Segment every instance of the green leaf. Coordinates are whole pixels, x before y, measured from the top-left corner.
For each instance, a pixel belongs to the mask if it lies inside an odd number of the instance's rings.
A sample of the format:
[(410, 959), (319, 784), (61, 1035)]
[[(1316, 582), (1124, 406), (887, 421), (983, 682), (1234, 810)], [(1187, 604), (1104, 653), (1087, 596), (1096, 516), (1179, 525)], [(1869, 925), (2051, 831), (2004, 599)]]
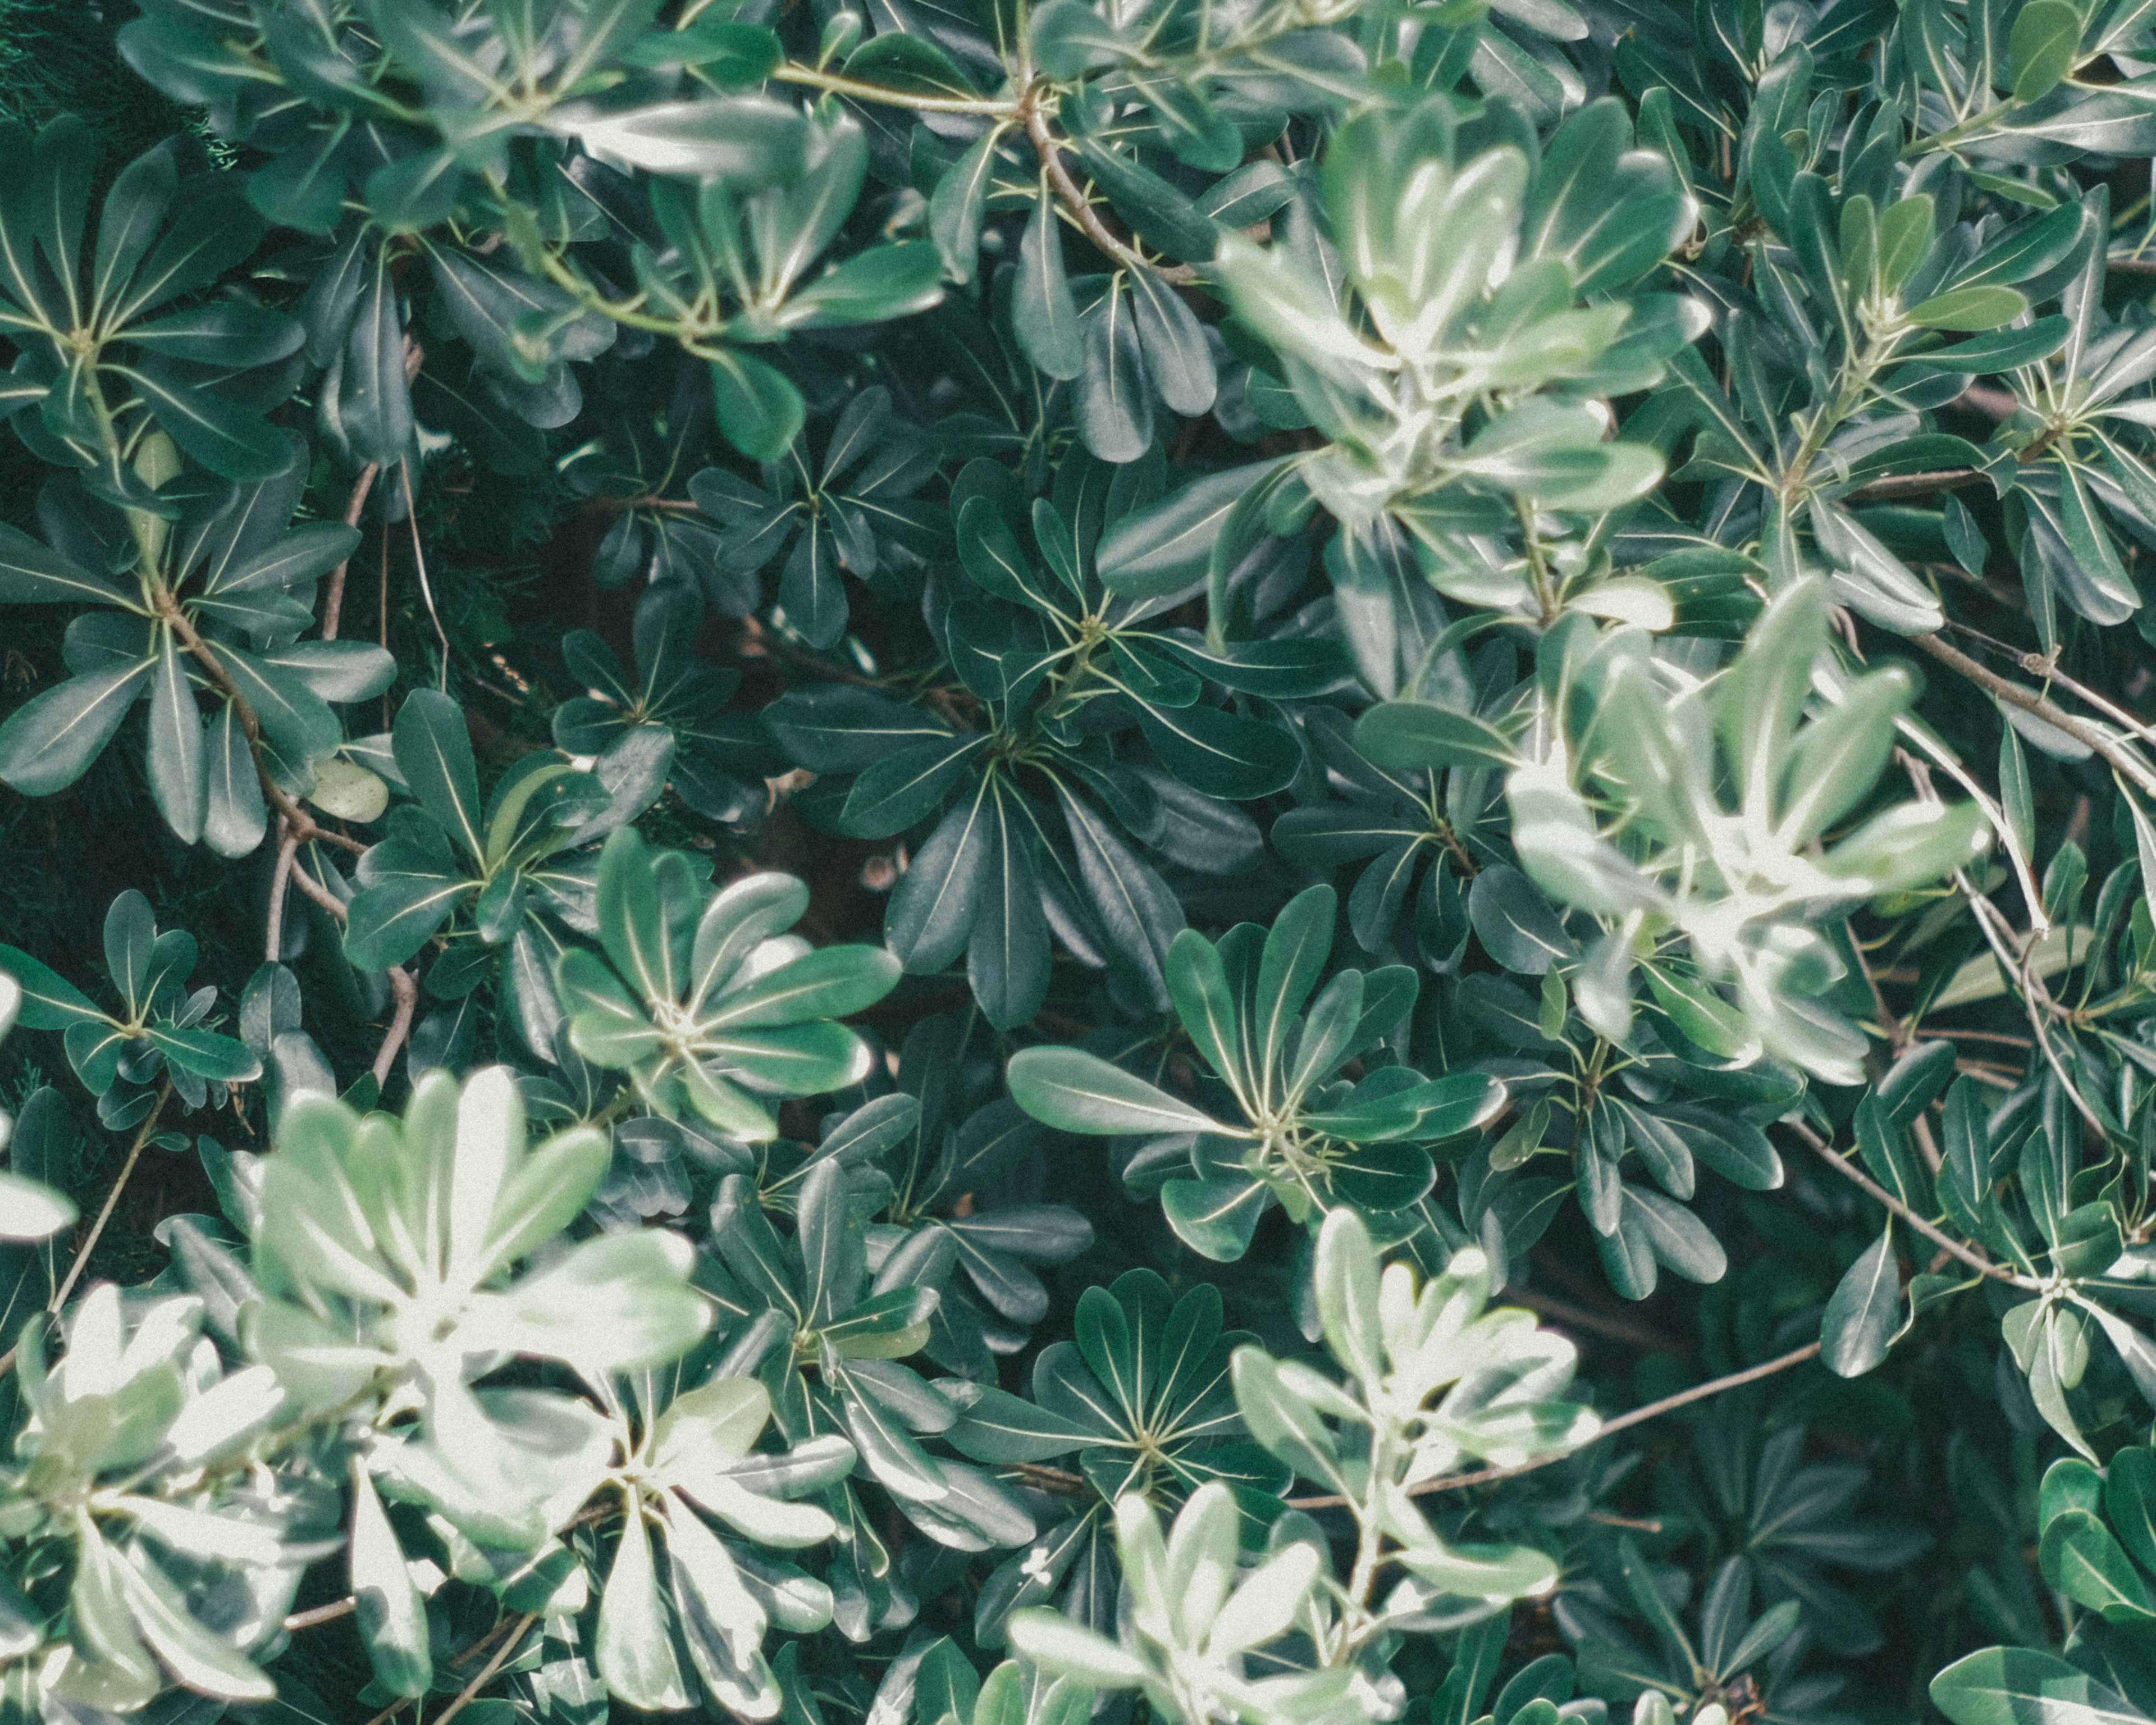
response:
[(1242, 496), (1267, 478), (1279, 464), (1269, 462), (1229, 470), (1197, 480), (1157, 503), (1118, 521), (1102, 536), (1095, 557), (1101, 581), (1112, 591), (1136, 598), (1170, 593), (1204, 578), (1215, 542)]
[(1375, 765), (1404, 770), (1432, 770), (1445, 768), (1510, 768), (1517, 762), (1517, 750), (1512, 739), (1503, 732), (1468, 713), (1424, 702), (1392, 701), (1368, 708), (1355, 724), (1355, 747)]
[(737, 450), (756, 460), (775, 461), (782, 457), (801, 431), (807, 411), (798, 388), (774, 367), (751, 355), (723, 349), (711, 358), (715, 415), (720, 429)]
[(931, 308), (942, 299), (942, 256), (934, 245), (915, 240), (876, 246), (844, 261), (796, 290), (788, 301), (785, 317), (793, 326), (806, 329), (840, 327), (906, 317)]
[(845, 75), (858, 81), (901, 93), (964, 100), (978, 98), (980, 93), (950, 56), (927, 37), (896, 29), (883, 31), (861, 44), (844, 62)]
[(46, 796), (63, 789), (80, 777), (104, 749), (131, 705), (151, 681), (154, 664), (147, 661), (73, 677), (26, 702), (0, 726), (0, 778), (25, 796)]
[(2035, 103), (2054, 90), (2072, 69), (2077, 57), (2083, 26), (2082, 14), (2066, 0), (2031, 0), (2016, 14), (2009, 42), (2007, 80), (2015, 103)]
[[(1973, 285), (1949, 289), (1905, 310), (1904, 321), (1913, 326), (1964, 332), (1990, 331), (2010, 323), (2028, 308), (2025, 297), (2013, 289), (1994, 285)], [(2065, 0), (2036, 0), (2036, 3), (2065, 8)]]
[(1012, 317), (1019, 345), (1034, 366), (1052, 378), (1068, 380), (1078, 378), (1085, 367), (1083, 343), (1070, 288), (1065, 275), (1060, 231), (1052, 195), (1044, 182), (1022, 235)]
[(993, 127), (968, 147), (957, 162), (941, 175), (929, 201), (929, 230), (950, 280), (963, 285), (972, 282), (978, 264), (983, 217), (996, 164), (996, 151), (1002, 139), (999, 129)]
[(203, 723), (191, 684), (179, 661), (177, 638), (171, 629), (159, 632), (159, 655), (150, 691), (146, 765), (151, 793), (167, 824), (182, 843), (193, 844), (202, 836), (208, 797)]
[(475, 862), (485, 858), (476, 764), (462, 707), (440, 691), (421, 689), (408, 694), (398, 711), (393, 732), (396, 762), (408, 789), (444, 830), (459, 842)]
[(1133, 461), (1144, 454), (1153, 439), (1152, 392), (1137, 335), (1132, 304), (1119, 286), (1114, 286), (1081, 319), (1083, 361), (1074, 393), (1077, 422), (1087, 449), (1102, 460), (1120, 463)]
[(1859, 1377), (1876, 1368), (1884, 1358), (1898, 1324), (1902, 1304), (1898, 1265), (1893, 1249), (1891, 1217), (1886, 1232), (1855, 1260), (1837, 1285), (1821, 1318), (1821, 1361), (1840, 1377)]
[(1011, 1030), (1029, 1022), (1045, 999), (1050, 981), (1050, 938), (1027, 830), (1007, 803), (1005, 791), (998, 784), (993, 798), (993, 819), (986, 834), (984, 879), (968, 947), (968, 977), (973, 993), (988, 1022), (998, 1030)]
[(348, 1557), (352, 1591), (357, 1601), (359, 1632), (377, 1681), (393, 1696), (425, 1695), (432, 1681), (433, 1668), (424, 1602), (411, 1579), (405, 1558), (363, 1461), (356, 1458), (352, 1471), (353, 1505)]
[(2100, 1517), (2084, 1508), (2069, 1507), (2053, 1517), (2044, 1528), (2040, 1550), (2040, 1565), (2045, 1577), (2069, 1598), (2112, 1622), (2130, 1624), (2156, 1620), (2156, 1596)]
[(1139, 162), (1132, 162), (1094, 137), (1079, 139), (1080, 157), (1116, 212), (1144, 242), (1170, 257), (1194, 264), (1210, 263), (1219, 248), (1220, 229), (1168, 182)]
[(748, 188), (797, 182), (807, 172), (813, 131), (799, 110), (767, 95), (750, 95), (666, 102), (593, 116), (567, 126), (595, 157), (624, 167)]
[(1229, 800), (1251, 800), (1280, 790), (1294, 777), (1301, 757), (1292, 738), (1275, 725), (1217, 709), (1197, 706), (1173, 709), (1141, 704), (1140, 725), (1162, 764), (1191, 788)]
[(2140, 1725), (2147, 1716), (2076, 1667), (2047, 1652), (2020, 1647), (1991, 1647), (1968, 1656), (1938, 1673), (1929, 1684), (1930, 1700), (1955, 1725)]
[(886, 940), (908, 972), (918, 974), (944, 969), (967, 947), (988, 881), (991, 831), (998, 825), (997, 809), (985, 778), (970, 798), (961, 800), (941, 821), (894, 891), (886, 916)]
[(0, 604), (83, 603), (133, 608), (134, 602), (100, 575), (95, 574), (13, 526), (0, 522)]
[(644, 1710), (683, 1709), (692, 1704), (673, 1646), (660, 1600), (647, 1525), (640, 1511), (633, 1506), (625, 1518), (600, 1603), (594, 1647), (596, 1665), (610, 1692), (619, 1699)]
[(1478, 872), (1469, 896), (1469, 920), (1486, 951), (1507, 970), (1524, 975), (1543, 975), (1557, 961), (1572, 957), (1578, 949), (1548, 902), (1518, 871), (1499, 863)]
[(1031, 1117), (1060, 1130), (1096, 1135), (1130, 1133), (1226, 1132), (1229, 1129), (1152, 1085), (1094, 1055), (1074, 1048), (1050, 1047), (1025, 1050), (1012, 1057), (1006, 1071), (1011, 1096)]

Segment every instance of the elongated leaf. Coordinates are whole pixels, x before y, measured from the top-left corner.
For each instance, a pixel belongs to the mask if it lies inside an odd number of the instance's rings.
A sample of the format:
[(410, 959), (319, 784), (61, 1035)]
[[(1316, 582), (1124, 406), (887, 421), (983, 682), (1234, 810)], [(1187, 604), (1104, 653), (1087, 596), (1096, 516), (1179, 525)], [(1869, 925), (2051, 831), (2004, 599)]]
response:
[(1095, 1055), (1071, 1048), (1035, 1048), (1014, 1055), (1006, 1071), (1012, 1096), (1030, 1116), (1060, 1130), (1095, 1134), (1221, 1132), (1226, 1129), (1206, 1115)]

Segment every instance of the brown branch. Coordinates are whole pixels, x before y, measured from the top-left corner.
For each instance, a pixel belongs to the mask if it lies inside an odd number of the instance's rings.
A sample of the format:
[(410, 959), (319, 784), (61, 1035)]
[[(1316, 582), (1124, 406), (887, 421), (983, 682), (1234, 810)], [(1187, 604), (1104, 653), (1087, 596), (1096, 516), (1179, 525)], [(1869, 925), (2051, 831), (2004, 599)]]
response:
[[(1591, 1443), (1687, 1404), (1777, 1373), (1811, 1359), (1820, 1352), (1820, 1343), (1815, 1341), (1766, 1363), (1737, 1372), (1669, 1396), (1608, 1421), (1587, 1442)], [(1427, 1481), (1409, 1488), (1409, 1496), (1420, 1496), (1496, 1482), (1547, 1466), (1578, 1452), (1576, 1449), (1558, 1451), (1509, 1467), (1495, 1467)], [(1355, 1507), (1352, 1500), (1339, 1495), (1286, 1499), (1287, 1507), (1306, 1510)]]
[(385, 1087), (396, 1055), (408, 1034), (415, 1011), (418, 993), (416, 982), (409, 968), (396, 967), (387, 972), (397, 1002), (395, 1013), (372, 1067), (378, 1093)]
[(300, 844), (321, 839), (357, 855), (367, 847), (342, 834), (320, 827), (291, 796), (278, 784), (264, 763), (259, 721), (230, 671), (211, 645), (204, 640), (170, 593), (161, 591), (153, 598), (153, 608), (159, 618), (172, 629), (182, 645), (230, 703), (239, 719), (266, 798), (284, 819)]
[(290, 873), (290, 881), (306, 896), (341, 926), (347, 922), (349, 914), (346, 906), (322, 883), (315, 878), (306, 869), (295, 865)]
[(356, 1611), (357, 1601), (356, 1596), (348, 1596), (334, 1603), (288, 1615), (283, 1621), (282, 1628), (288, 1632), (296, 1632), (352, 1615)]
[(1620, 1316), (1608, 1316), (1540, 1293), (1508, 1287), (1502, 1296), (1506, 1301), (1526, 1307), (1561, 1324), (1593, 1332), (1614, 1340), (1657, 1352), (1685, 1355), (1690, 1348), (1648, 1326)]
[[(330, 572), (324, 599), (321, 637), (324, 641), (336, 639), (349, 558), (342, 561)], [(370, 463), (362, 469), (351, 490), (343, 519), (347, 526), (355, 527), (378, 470), (378, 464)]]
[(1090, 1487), (1084, 1476), (1039, 1464), (1018, 1463), (1014, 1469), (1029, 1486), (1040, 1490), (1065, 1496), (1083, 1495)]
[(1200, 273), (1188, 264), (1167, 265), (1150, 261), (1112, 232), (1101, 219), (1084, 192), (1061, 162), (1060, 153), (1065, 143), (1053, 133), (1041, 109), (1037, 92), (1029, 92), (1021, 106), (1025, 126), (1058, 200), (1080, 228), (1103, 253), (1129, 268), (1142, 269), (1174, 285), (1199, 284)]
[(275, 963), (280, 960), (283, 911), (299, 844), (280, 814), (279, 824), (280, 840), (272, 880), (265, 923), (265, 963)]
[(1964, 468), (1888, 476), (1866, 484), (1846, 496), (1843, 501), (1871, 502), (1922, 496), (1960, 489), (1984, 480), (1988, 477), (1982, 470)]
[(1783, 1122), (1834, 1168), (1903, 1221), (1964, 1264), (1983, 1274), (2028, 1291), (2041, 1291), (2042, 1284), (1996, 1265), (1979, 1251), (1957, 1240), (1909, 1209), (1830, 1147), (1801, 1121), (1789, 1120)]
[(1966, 677), (1999, 699), (2029, 713), (2083, 744), (2119, 772), (2133, 779), (2145, 793), (2156, 795), (2156, 774), (2143, 762), (2123, 749), (2107, 732), (2062, 710), (2038, 693), (1997, 673), (1951, 645), (1934, 633), (1908, 637), (1912, 645)]
[(481, 1688), (490, 1681), (516, 1648), (531, 1625), (537, 1620), (538, 1613), (525, 1613), (492, 1656), (461, 1692), (434, 1720), (432, 1725), (444, 1725), (473, 1701)]

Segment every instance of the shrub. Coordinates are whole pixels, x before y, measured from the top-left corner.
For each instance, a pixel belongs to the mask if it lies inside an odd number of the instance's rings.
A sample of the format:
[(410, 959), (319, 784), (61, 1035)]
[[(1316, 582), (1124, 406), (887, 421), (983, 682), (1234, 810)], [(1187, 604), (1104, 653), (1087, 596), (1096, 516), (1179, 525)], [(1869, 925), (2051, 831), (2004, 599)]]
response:
[(2154, 553), (2156, 18), (2146, 0), (1697, 0), (1040, 1), (150, 0), (115, 8), (0, 8), (0, 822), (1, 1100), (0, 1722), (556, 1725), (696, 1709), (788, 1725), (2147, 1725), (2156, 1717), (2155, 735), (2141, 562)]

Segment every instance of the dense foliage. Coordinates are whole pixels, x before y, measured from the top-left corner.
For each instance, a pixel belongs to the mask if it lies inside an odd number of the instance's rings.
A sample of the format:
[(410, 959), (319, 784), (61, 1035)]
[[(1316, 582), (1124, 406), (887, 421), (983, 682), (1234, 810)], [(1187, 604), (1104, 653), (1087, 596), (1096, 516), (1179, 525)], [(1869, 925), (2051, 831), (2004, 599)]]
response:
[(787, 1725), (2153, 1725), (2156, 1692), (2156, 731), (2137, 716), (2156, 683), (2156, 0), (3, 0), (0, 18), (0, 1724), (572, 1725), (690, 1709)]

